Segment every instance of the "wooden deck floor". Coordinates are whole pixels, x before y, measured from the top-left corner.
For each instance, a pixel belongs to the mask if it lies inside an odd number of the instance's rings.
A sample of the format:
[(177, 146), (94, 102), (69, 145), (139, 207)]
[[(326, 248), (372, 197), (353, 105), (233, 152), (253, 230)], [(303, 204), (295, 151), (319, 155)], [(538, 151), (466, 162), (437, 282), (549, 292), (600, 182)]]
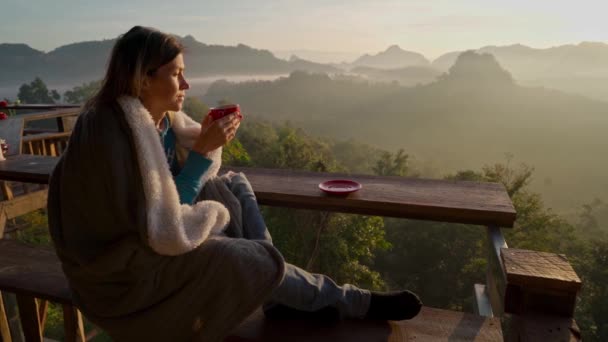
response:
[(420, 314), (414, 320), (395, 322), (375, 322), (355, 320), (345, 321), (331, 325), (321, 323), (297, 321), (273, 321), (265, 320), (261, 311), (257, 311), (247, 320), (225, 341), (230, 342), (260, 341), (271, 342), (287, 341), (294, 342), (314, 341), (319, 342), (338, 342), (342, 341), (357, 342), (384, 342), (471, 341), (503, 341), (499, 318), (488, 318), (467, 313), (424, 307)]

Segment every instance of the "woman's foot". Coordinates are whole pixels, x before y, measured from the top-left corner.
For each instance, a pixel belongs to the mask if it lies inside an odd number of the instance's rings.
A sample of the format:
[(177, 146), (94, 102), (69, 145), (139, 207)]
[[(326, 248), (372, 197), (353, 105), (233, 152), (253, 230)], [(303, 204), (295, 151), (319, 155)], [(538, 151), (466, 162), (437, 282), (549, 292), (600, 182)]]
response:
[(396, 320), (394, 321), (411, 319), (417, 315), (421, 310), (422, 304), (418, 296), (411, 292), (406, 290), (407, 291), (381, 293), (381, 292), (371, 292), (370, 306), (365, 317), (366, 319), (379, 320)]

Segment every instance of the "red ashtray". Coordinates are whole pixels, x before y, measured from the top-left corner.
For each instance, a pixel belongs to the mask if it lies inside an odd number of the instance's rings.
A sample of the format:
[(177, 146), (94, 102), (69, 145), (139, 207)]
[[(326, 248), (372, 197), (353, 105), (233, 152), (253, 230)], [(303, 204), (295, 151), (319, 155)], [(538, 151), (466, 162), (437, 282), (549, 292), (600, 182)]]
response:
[(236, 105), (227, 105), (214, 108), (211, 108), (209, 114), (215, 120), (219, 119), (225, 116), (236, 112), (239, 117), (242, 117), (240, 113), (240, 108), (238, 104), (234, 104)]
[(348, 194), (359, 190), (363, 187), (360, 183), (350, 180), (329, 180), (319, 184), (319, 189), (329, 194), (340, 195)]

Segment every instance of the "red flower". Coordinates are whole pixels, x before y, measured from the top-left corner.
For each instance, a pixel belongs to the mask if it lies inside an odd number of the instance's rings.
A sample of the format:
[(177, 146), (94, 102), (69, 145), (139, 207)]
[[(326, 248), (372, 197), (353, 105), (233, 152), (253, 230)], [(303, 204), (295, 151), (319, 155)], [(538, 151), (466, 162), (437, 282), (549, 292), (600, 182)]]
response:
[(3, 100), (1, 101), (0, 102), (0, 108), (8, 107), (6, 106), (8, 105), (7, 101)]
[(8, 118), (8, 115), (6, 113), (2, 112), (0, 112), (0, 120), (4, 120)]

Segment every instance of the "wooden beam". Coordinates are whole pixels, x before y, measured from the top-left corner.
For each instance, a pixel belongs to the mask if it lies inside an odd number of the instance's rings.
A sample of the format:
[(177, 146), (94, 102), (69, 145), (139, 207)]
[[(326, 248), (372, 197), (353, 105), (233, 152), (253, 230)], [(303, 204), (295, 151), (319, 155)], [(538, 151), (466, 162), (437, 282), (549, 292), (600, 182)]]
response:
[(85, 342), (86, 340), (83, 321), (81, 313), (74, 307), (68, 304), (63, 304), (63, 317), (64, 321), (65, 341), (68, 342)]
[(49, 247), (31, 246), (12, 240), (0, 239), (0, 266), (0, 284), (2, 284), (2, 290), (10, 292), (18, 292), (22, 294), (59, 303), (71, 304), (72, 300), (67, 281), (61, 267), (61, 264), (53, 248)]
[(47, 189), (28, 193), (21, 196), (16, 197), (12, 200), (0, 202), (3, 210), (6, 214), (6, 219), (12, 219), (17, 217), (31, 212), (38, 209), (46, 208), (47, 203), (48, 191)]
[(42, 342), (42, 330), (39, 318), (39, 309), (35, 298), (27, 295), (17, 294), (17, 300), (20, 317), (26, 342)]
[(49, 302), (47, 300), (37, 299), (39, 308), (39, 318), (43, 334), (44, 336), (44, 332), (47, 318)]
[(0, 291), (0, 341), (5, 342), (12, 342), (11, 334), (8, 320), (4, 305), (4, 302), (2, 297), (2, 293)]
[[(359, 175), (352, 175), (286, 170), (250, 168), (235, 168), (230, 167), (221, 170), (243, 171), (251, 183), (259, 203), (265, 205), (381, 216), (507, 227), (513, 226), (516, 216), (514, 207), (504, 187), (497, 183), (489, 183)], [(0, 178), (25, 182), (48, 184), (50, 174), (58, 161), (56, 157), (21, 155), (0, 163)], [(363, 189), (347, 196), (330, 196), (322, 192), (317, 185), (324, 181), (339, 178), (350, 178), (363, 184)]]
[(3, 198), (4, 199), (6, 200), (10, 200), (14, 198), (14, 195), (9, 182), (7, 181), (2, 180), (1, 182), (0, 180), (0, 191), (2, 192)]
[(540, 314), (525, 314), (523, 315), (511, 315), (506, 341), (521, 342), (554, 341), (575, 342), (582, 341), (581, 331), (572, 317), (563, 317), (554, 315)]
[(5, 312), (8, 320), (9, 328), (11, 334), (12, 342), (23, 342), (22, 330), (22, 326), (20, 321), (18, 312), (16, 295), (14, 293), (6, 292), (0, 292), (0, 296), (2, 296), (5, 308)]
[[(9, 105), (2, 108), (7, 109), (19, 110), (22, 109), (27, 110), (38, 109), (36, 110), (45, 109), (51, 110), (54, 109), (76, 109), (81, 107), (81, 105), (63, 104), (22, 104), (18, 105)], [(26, 115), (28, 114), (24, 114), (22, 115)]]

